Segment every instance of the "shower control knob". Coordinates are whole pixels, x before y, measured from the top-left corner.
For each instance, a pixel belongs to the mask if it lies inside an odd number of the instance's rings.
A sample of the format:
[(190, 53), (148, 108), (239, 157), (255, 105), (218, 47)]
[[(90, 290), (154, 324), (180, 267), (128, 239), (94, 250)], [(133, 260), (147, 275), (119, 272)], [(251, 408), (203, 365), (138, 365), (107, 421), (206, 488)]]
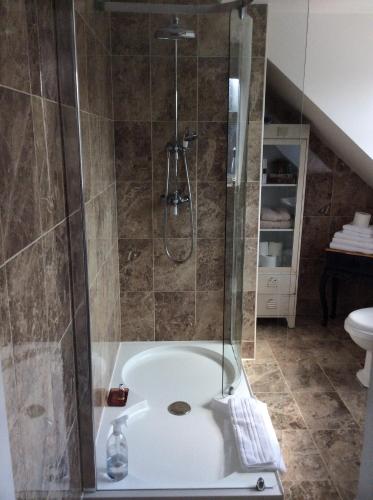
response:
[(189, 147), (190, 143), (197, 139), (198, 138), (198, 134), (195, 132), (189, 132), (189, 129), (187, 128), (184, 133), (183, 140), (183, 146), (186, 150)]

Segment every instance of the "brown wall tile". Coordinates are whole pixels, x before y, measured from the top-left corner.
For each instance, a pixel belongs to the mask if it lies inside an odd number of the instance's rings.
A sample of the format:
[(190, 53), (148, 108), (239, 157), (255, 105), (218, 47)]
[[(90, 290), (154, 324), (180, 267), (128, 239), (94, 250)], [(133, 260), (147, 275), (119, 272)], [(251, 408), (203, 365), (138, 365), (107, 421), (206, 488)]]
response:
[[(151, 78), (152, 120), (159, 121), (166, 121), (173, 120), (175, 115), (174, 81), (175, 77), (174, 60), (172, 57), (152, 57), (151, 68)], [(178, 74), (178, 84), (179, 102), (178, 111), (180, 120), (185, 121), (195, 121), (197, 118), (197, 58), (193, 57), (183, 57), (179, 59)]]
[(198, 62), (198, 76), (199, 96), (198, 119), (201, 121), (221, 121), (226, 122), (228, 115), (228, 88), (227, 84), (228, 78), (228, 59), (224, 58), (200, 58)]
[(49, 229), (65, 218), (66, 214), (64, 183), (62, 135), (59, 108), (57, 104), (47, 100), (38, 98), (31, 98), (35, 141), (37, 168), (40, 178), (40, 208), (41, 214), (42, 230), (45, 231)]
[(149, 341), (154, 340), (154, 292), (121, 292), (121, 299), (122, 322), (121, 339), (123, 341)]
[(199, 122), (199, 128), (198, 151), (198, 179), (206, 181), (226, 181), (227, 157), (227, 134), (228, 132), (226, 123), (209, 123)]
[[(195, 290), (196, 271), (195, 256), (195, 252), (185, 263), (174, 263), (168, 257), (165, 252), (163, 239), (154, 239), (154, 291), (191, 291)], [(172, 256), (178, 259), (184, 259), (189, 253), (191, 246), (191, 240), (179, 238), (177, 239), (167, 239), (168, 248)]]
[(224, 300), (224, 296), (223, 291), (209, 291), (205, 292), (196, 292), (196, 330), (195, 339), (202, 340), (212, 340), (223, 341), (223, 322)]
[(229, 31), (230, 26), (229, 13), (209, 13), (211, 14), (200, 15), (199, 18), (198, 28), (199, 54), (200, 57), (229, 57), (229, 50), (230, 46)]
[(155, 340), (159, 341), (164, 340), (190, 340), (194, 337), (195, 331), (195, 292), (155, 292)]
[(0, 108), (2, 112), (2, 118), (0, 128), (0, 155), (2, 159), (1, 166), (2, 181), (1, 185), (0, 202), (5, 250), (5, 257), (9, 258), (35, 239), (41, 234), (39, 199), (39, 175), (35, 159), (35, 154), (31, 98), (27, 95), (0, 87)]
[(153, 290), (153, 242), (151, 239), (143, 240), (135, 239), (129, 240), (119, 239), (120, 284), (122, 292), (131, 291), (148, 291)]
[(67, 227), (67, 223), (62, 223), (42, 239), (44, 257), (43, 262), (45, 277), (45, 284), (48, 338), (51, 342), (59, 342), (71, 321), (71, 298), (70, 287), (69, 264), (68, 238)]
[(246, 208), (245, 231), (245, 236), (248, 238), (257, 238), (258, 232), (259, 203), (259, 189), (260, 187), (258, 182), (248, 182), (246, 189)]
[[(113, 83), (113, 94), (114, 114), (115, 120), (133, 120), (146, 121), (150, 120), (150, 62), (149, 57), (143, 56), (130, 57), (128, 56), (114, 56), (112, 59)], [(141, 86), (135, 83), (141, 81)]]
[(251, 64), (252, 64), (251, 75), (250, 92), (249, 115), (249, 121), (257, 122), (262, 121), (263, 117), (264, 107), (264, 96), (265, 74), (265, 58), (253, 58)]
[(25, 4), (24, 0), (15, 0), (17, 1), (3, 3), (2, 8), (2, 13), (0, 17), (0, 31), (1, 35), (0, 52), (0, 84), (24, 91), (29, 92), (30, 88), (28, 52), (27, 18)]
[(150, 51), (150, 14), (128, 13), (116, 13), (111, 16), (111, 50), (113, 55), (124, 55), (128, 56), (135, 55), (148, 55)]
[(152, 187), (151, 183), (145, 182), (138, 183), (132, 182), (121, 183), (117, 184), (118, 227), (119, 238), (152, 238)]
[(199, 238), (223, 238), (225, 233), (225, 201), (226, 183), (220, 182), (198, 182), (197, 187), (197, 212), (198, 222), (197, 233)]
[(115, 150), (116, 176), (117, 182), (130, 181), (152, 181), (151, 130), (151, 124), (148, 122), (123, 122), (115, 121)]
[(222, 290), (224, 287), (224, 252), (225, 248), (224, 239), (197, 239), (197, 291)]

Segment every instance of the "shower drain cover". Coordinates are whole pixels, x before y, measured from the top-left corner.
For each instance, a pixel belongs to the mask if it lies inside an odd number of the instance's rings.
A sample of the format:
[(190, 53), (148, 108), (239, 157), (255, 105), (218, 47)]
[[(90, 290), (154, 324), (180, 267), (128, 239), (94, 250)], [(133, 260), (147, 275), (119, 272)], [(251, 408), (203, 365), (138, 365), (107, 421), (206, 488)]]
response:
[(187, 403), (183, 401), (178, 401), (171, 403), (168, 407), (168, 411), (172, 414), (177, 416), (181, 416), (186, 414), (190, 412), (191, 410), (191, 406)]

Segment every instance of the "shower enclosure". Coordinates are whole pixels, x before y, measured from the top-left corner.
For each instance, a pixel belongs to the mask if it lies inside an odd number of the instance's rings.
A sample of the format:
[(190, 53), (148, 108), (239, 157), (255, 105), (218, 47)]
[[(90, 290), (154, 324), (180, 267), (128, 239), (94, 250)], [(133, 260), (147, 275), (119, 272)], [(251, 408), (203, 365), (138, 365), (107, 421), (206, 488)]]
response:
[[(264, 498), (281, 498), (281, 485), (275, 472), (249, 472), (242, 470), (223, 400), (227, 394), (248, 395), (250, 390), (241, 369), (242, 292), (246, 182), (246, 148), (251, 65), (252, 23), (248, 2), (203, 3), (196, 5), (117, 2), (99, 1), (94, 11), (83, 2), (75, 2), (75, 39), (87, 268), (87, 291), (90, 314), (91, 385), (93, 423), (87, 408), (82, 409), (92, 432), (82, 443), (82, 457), (94, 457), (95, 468), (83, 459), (83, 474), (87, 498), (121, 498), (161, 496), (163, 492), (215, 497), (230, 492), (232, 498), (251, 494), (260, 475), (270, 488), (259, 494)], [(106, 442), (113, 429), (113, 420), (126, 416), (123, 428), (129, 451), (129, 474), (119, 482), (108, 478), (106, 467)], [(126, 407), (107, 407), (107, 392), (123, 383), (130, 390)]]

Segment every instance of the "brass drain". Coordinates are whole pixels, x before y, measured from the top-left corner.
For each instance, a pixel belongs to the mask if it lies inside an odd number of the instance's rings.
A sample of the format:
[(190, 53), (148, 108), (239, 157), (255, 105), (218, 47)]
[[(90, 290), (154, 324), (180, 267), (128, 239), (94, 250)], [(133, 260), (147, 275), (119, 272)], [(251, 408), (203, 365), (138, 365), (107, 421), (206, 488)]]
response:
[(168, 411), (172, 414), (177, 416), (181, 416), (186, 414), (190, 412), (191, 410), (191, 406), (187, 403), (183, 401), (178, 401), (171, 403), (168, 407)]

